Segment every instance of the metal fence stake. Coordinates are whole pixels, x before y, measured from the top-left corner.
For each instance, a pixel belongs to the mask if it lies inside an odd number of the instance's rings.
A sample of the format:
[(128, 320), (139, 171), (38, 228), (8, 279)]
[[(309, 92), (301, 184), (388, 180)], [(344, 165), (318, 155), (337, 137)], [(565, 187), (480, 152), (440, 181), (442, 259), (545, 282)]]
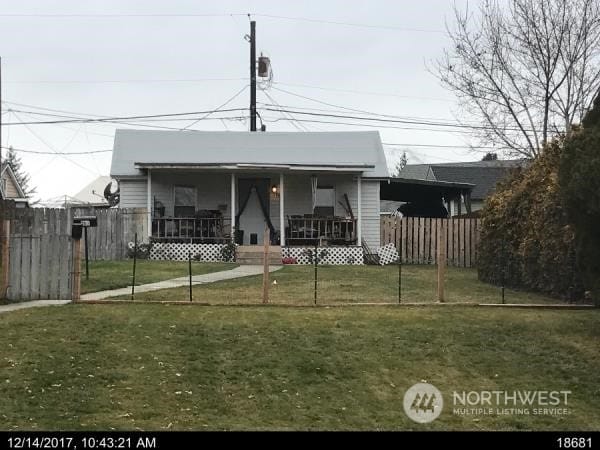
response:
[(133, 268), (132, 283), (131, 300), (134, 300), (135, 285), (136, 265), (137, 258), (138, 244), (138, 240), (137, 233), (135, 233), (134, 242), (134, 253)]

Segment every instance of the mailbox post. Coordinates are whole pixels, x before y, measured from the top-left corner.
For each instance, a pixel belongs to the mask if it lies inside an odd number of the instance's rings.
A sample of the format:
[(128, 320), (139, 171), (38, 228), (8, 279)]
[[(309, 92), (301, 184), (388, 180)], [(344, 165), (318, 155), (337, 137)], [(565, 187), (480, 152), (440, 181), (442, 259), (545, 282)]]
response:
[[(85, 250), (85, 260), (86, 280), (90, 279), (89, 278), (89, 269), (88, 246), (87, 229), (91, 227), (97, 227), (97, 216), (82, 216), (73, 218), (73, 230), (75, 227), (79, 227), (78, 234), (81, 239), (81, 231), (83, 230)], [(76, 231), (73, 231), (74, 236)]]

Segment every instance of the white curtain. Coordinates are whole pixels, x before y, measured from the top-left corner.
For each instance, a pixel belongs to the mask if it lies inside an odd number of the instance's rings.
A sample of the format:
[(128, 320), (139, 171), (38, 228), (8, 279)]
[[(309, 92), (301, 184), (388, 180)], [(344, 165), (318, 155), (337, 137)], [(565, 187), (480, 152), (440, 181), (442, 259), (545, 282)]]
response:
[(312, 174), (311, 178), (311, 182), (312, 202), (312, 212), (313, 214), (316, 206), (317, 187), (318, 183), (317, 176)]

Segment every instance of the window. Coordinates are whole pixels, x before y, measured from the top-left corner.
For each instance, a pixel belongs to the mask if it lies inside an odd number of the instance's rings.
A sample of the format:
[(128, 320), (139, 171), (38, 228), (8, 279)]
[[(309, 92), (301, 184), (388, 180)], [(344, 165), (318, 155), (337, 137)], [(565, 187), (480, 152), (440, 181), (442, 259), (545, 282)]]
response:
[(192, 217), (195, 215), (196, 193), (196, 188), (187, 186), (174, 186), (174, 217)]
[(316, 191), (315, 206), (314, 214), (321, 216), (334, 216), (335, 196), (335, 188), (328, 186), (318, 186)]

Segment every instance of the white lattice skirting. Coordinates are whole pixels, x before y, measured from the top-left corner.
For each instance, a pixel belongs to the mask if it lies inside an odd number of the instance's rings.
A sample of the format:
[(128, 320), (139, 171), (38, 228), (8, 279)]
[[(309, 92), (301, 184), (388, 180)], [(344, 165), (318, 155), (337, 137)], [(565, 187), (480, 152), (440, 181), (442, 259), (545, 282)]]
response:
[(223, 261), (221, 251), (225, 244), (202, 244), (180, 243), (154, 243), (150, 252), (149, 259), (156, 260), (187, 261), (190, 252), (195, 260), (210, 262), (218, 262)]
[[(364, 264), (363, 247), (318, 247), (317, 250), (318, 254), (324, 250), (327, 252), (326, 256), (318, 264), (331, 265), (360, 265)], [(284, 258), (288, 257), (295, 258), (298, 264), (311, 264), (309, 256), (306, 254), (306, 250), (314, 249), (315, 248), (289, 247), (284, 247), (282, 250), (282, 257)]]

